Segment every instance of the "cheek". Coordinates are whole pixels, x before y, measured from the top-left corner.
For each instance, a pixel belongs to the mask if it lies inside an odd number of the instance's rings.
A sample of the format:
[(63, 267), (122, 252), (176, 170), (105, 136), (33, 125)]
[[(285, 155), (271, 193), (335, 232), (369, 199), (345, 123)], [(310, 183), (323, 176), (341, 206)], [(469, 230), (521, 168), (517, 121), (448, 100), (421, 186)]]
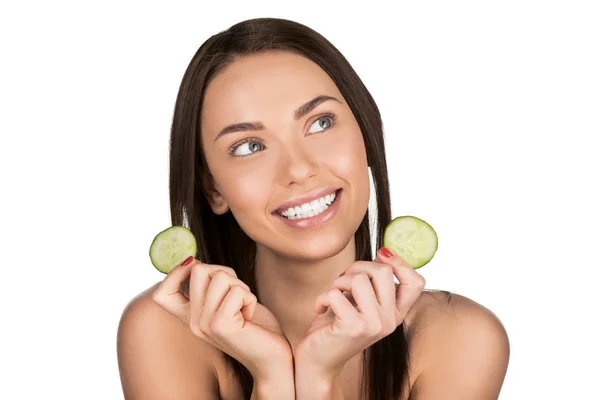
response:
[(370, 196), (370, 184), (368, 164), (363, 138), (358, 126), (351, 134), (347, 136), (347, 140), (339, 141), (339, 143), (335, 148), (336, 150), (331, 152), (329, 158), (331, 167), (335, 174), (347, 181), (350, 185), (353, 206), (361, 220), (364, 213), (367, 210)]
[(226, 182), (226, 188), (223, 192), (228, 201), (230, 211), (243, 231), (255, 242), (261, 242), (261, 238), (269, 232), (265, 230), (265, 218), (268, 211), (274, 178), (272, 174), (273, 169), (259, 163), (253, 163), (245, 165), (241, 164), (234, 167), (229, 166), (223, 174), (223, 182)]
[(272, 188), (272, 178), (269, 169), (262, 168), (256, 163), (246, 165), (240, 164), (232, 167), (231, 164), (223, 170), (219, 177), (219, 181), (223, 182), (222, 186), (222, 192), (227, 199), (231, 209), (234, 214), (243, 218), (255, 214), (256, 210), (264, 210), (269, 203), (269, 198)]
[(356, 184), (361, 184), (362, 180), (366, 177), (367, 181), (367, 191), (368, 189), (368, 166), (363, 139), (360, 131), (357, 126), (356, 128), (346, 133), (343, 140), (337, 140), (331, 145), (326, 148), (327, 153), (326, 155), (328, 162), (333, 170), (341, 177), (347, 177), (348, 180)]

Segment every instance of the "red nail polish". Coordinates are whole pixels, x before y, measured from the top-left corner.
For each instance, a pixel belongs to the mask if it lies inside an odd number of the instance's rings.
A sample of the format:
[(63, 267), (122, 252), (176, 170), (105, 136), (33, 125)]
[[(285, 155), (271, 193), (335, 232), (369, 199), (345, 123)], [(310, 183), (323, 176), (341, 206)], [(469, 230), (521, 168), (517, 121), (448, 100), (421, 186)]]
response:
[(385, 247), (381, 247), (381, 248), (379, 251), (381, 255), (387, 258), (391, 258), (393, 257), (393, 253), (388, 249)]
[(194, 259), (194, 257), (192, 256), (190, 256), (184, 260), (181, 264), (181, 266), (185, 266), (191, 263)]

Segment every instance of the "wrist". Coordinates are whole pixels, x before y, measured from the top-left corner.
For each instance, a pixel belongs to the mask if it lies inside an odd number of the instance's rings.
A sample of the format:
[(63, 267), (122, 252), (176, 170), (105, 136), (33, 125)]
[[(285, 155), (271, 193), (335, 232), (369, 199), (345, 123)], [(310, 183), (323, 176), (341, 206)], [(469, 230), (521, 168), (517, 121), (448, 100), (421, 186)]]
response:
[(276, 382), (267, 382), (255, 381), (253, 390), (251, 400), (295, 400), (295, 391), (293, 381), (287, 382), (280, 381)]
[(253, 390), (251, 400), (295, 400), (295, 391), (294, 386), (293, 381), (279, 381), (275, 382), (255, 381)]
[(308, 365), (297, 365), (294, 376), (296, 399), (299, 400), (338, 400), (343, 399), (343, 395), (339, 373), (332, 372), (328, 373), (314, 369)]
[(290, 361), (289, 366), (288, 364), (275, 367), (265, 373), (258, 375), (253, 374), (254, 382), (251, 400), (294, 400), (295, 395), (293, 365)]

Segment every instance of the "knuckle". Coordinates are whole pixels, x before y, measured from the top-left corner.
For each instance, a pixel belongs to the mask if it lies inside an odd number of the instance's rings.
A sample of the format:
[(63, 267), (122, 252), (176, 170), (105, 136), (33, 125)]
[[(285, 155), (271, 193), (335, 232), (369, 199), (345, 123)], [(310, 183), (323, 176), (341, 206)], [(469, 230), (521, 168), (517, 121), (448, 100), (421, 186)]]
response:
[(371, 319), (366, 319), (364, 320), (365, 326), (365, 330), (368, 335), (371, 336), (379, 335), (383, 330), (383, 321), (379, 318), (369, 318)]
[(207, 323), (206, 321), (200, 321), (198, 324), (198, 328), (200, 333), (205, 336), (211, 336), (212, 332), (211, 329), (210, 322)]
[(390, 265), (384, 264), (378, 269), (377, 274), (378, 275), (387, 280), (391, 279), (394, 275), (393, 269)]
[(422, 275), (417, 273), (418, 278), (417, 282), (418, 286), (420, 289), (424, 289), (426, 284), (426, 280), (425, 279)]
[(383, 331), (383, 325), (381, 321), (377, 320), (372, 322), (368, 325), (368, 333), (373, 336), (380, 335)]
[(347, 268), (346, 272), (347, 276), (349, 274), (354, 274), (358, 269), (359, 271), (366, 268), (368, 264), (368, 262), (362, 261), (359, 260), (354, 262)]
[(223, 279), (228, 277), (226, 276), (230, 276), (228, 273), (221, 269), (217, 269), (213, 271), (211, 275), (213, 279)]
[(230, 289), (233, 295), (240, 296), (238, 295), (243, 295), (246, 290), (244, 287), (237, 285), (233, 285)]
[(220, 284), (224, 282), (229, 282), (235, 279), (231, 275), (224, 271), (219, 269), (215, 271), (210, 275), (211, 281), (216, 282)]
[(212, 336), (217, 337), (223, 337), (225, 334), (224, 325), (220, 319), (216, 318), (212, 319), (209, 324), (209, 329), (211, 333)]
[(367, 332), (368, 334), (368, 329), (367, 324), (363, 321), (357, 321), (352, 327), (349, 332), (349, 336), (352, 338), (358, 338), (364, 336)]
[(201, 328), (199, 324), (194, 322), (195, 321), (190, 321), (189, 326), (189, 327), (193, 334), (197, 336), (202, 338), (204, 335), (204, 333)]

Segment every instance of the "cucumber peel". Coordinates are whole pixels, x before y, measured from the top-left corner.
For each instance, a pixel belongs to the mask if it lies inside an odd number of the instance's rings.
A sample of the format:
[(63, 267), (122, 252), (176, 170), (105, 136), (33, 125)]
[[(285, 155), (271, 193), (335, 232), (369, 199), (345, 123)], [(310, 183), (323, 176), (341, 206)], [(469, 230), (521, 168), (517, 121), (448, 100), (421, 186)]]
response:
[(408, 265), (414, 269), (420, 268), (428, 263), (433, 257), (438, 247), (438, 239), (435, 230), (426, 222), (414, 216), (402, 216), (396, 218), (389, 223), (384, 232), (384, 246), (400, 256)]
[(157, 270), (167, 275), (174, 267), (178, 265), (190, 256), (197, 257), (197, 253), (198, 249), (196, 240), (194, 234), (186, 227), (176, 225), (168, 228), (162, 231), (156, 235), (150, 247), (149, 254), (152, 263)]

